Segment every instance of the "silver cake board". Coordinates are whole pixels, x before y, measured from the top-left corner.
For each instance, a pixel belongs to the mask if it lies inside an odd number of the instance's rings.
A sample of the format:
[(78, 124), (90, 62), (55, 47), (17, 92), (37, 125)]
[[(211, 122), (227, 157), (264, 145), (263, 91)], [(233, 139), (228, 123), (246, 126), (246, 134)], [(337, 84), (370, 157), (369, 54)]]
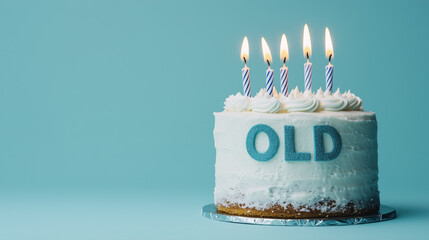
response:
[(395, 209), (391, 207), (383, 205), (380, 205), (380, 209), (378, 214), (371, 215), (367, 216), (361, 216), (357, 217), (353, 216), (349, 217), (325, 218), (294, 219), (268, 218), (252, 217), (238, 216), (234, 215), (230, 215), (223, 213), (218, 212), (217, 207), (213, 204), (207, 204), (202, 209), (202, 216), (214, 220), (226, 222), (246, 224), (264, 225), (277, 226), (330, 226), (351, 225), (380, 222), (394, 219), (397, 215)]

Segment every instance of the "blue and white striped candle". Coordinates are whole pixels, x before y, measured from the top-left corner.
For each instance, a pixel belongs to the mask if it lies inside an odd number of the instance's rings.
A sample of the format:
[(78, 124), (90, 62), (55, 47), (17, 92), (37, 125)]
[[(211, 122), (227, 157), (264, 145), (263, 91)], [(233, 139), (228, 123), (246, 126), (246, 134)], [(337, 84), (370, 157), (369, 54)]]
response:
[(246, 65), (242, 70), (242, 77), (243, 83), (244, 95), (248, 97), (251, 97), (250, 79), (249, 73), (249, 69)]
[(281, 68), (280, 69), (281, 88), (281, 95), (286, 97), (288, 94), (288, 68), (284, 66)]
[(287, 39), (285, 34), (283, 34), (281, 39), (280, 52), (280, 58), (283, 62), (283, 64), (284, 64), (282, 68), (280, 68), (281, 91), (281, 95), (285, 97), (287, 97), (288, 93), (288, 69), (286, 66), (286, 61), (287, 61), (289, 57), (288, 48)]
[(333, 65), (329, 63), (326, 67), (325, 65), (326, 82), (326, 89), (330, 91), (332, 94), (333, 86)]
[(312, 83), (312, 63), (308, 62), (304, 64), (304, 69), (305, 87), (305, 91), (310, 91), (311, 93)]
[(304, 27), (303, 46), (303, 51), (304, 55), (307, 59), (307, 63), (304, 64), (304, 73), (305, 87), (305, 91), (310, 91), (311, 93), (312, 83), (312, 65), (309, 61), (312, 52), (311, 47), (311, 42), (309, 30), (307, 25), (306, 23)]
[(326, 85), (326, 90), (329, 90), (332, 94), (333, 86), (333, 66), (331, 63), (331, 59), (332, 59), (334, 55), (332, 41), (329, 30), (326, 26), (325, 33), (325, 51), (326, 57), (329, 61), (329, 64), (325, 67)]
[(270, 94), (268, 95), (273, 96), (273, 87), (274, 89), (273, 80), (274, 80), (273, 77), (274, 71), (275, 70), (271, 69), (270, 64), (272, 62), (272, 58), (270, 50), (266, 41), (263, 37), (261, 39), (264, 61), (267, 62), (268, 66), (268, 68), (266, 72), (266, 91)]
[(250, 78), (249, 73), (250, 75), (250, 71), (248, 67), (247, 66), (247, 61), (249, 58), (249, 45), (247, 37), (244, 37), (241, 50), (240, 59), (243, 60), (243, 61), (245, 65), (242, 71), (243, 88), (244, 96), (251, 97)]
[(266, 72), (266, 91), (271, 95), (269, 96), (273, 96), (273, 80), (274, 70), (270, 68), (268, 68)]

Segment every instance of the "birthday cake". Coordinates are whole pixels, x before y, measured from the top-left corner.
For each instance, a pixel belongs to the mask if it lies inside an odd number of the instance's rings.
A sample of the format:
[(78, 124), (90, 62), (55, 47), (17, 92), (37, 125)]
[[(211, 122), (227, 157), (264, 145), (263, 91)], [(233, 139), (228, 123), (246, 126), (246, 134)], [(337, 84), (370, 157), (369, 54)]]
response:
[(224, 111), (214, 113), (215, 119), (214, 135), (216, 154), (214, 200), (219, 211), (234, 215), (261, 217), (294, 218), (314, 218), (360, 216), (377, 213), (379, 209), (377, 135), (377, 122), (375, 113), (364, 111), (361, 99), (350, 92), (333, 91), (333, 66), (331, 62), (333, 55), (332, 42), (328, 28), (325, 29), (325, 51), (329, 64), (325, 67), (326, 79), (326, 90), (319, 89), (315, 94), (311, 89), (312, 82), (311, 45), (308, 26), (304, 25), (303, 52), (308, 61), (304, 65), (304, 77), (305, 89), (302, 93), (296, 88), (288, 92), (288, 69), (285, 64), (289, 57), (286, 35), (281, 38), (280, 57), (284, 64), (280, 71), (281, 91), (278, 95), (274, 87), (271, 52), (265, 39), (261, 39), (264, 61), (269, 65), (266, 74), (266, 88), (261, 89), (255, 97), (251, 97), (250, 88), (249, 69), (246, 64), (249, 57), (249, 46), (247, 37), (244, 38), (240, 57), (245, 63), (242, 73), (244, 96), (239, 93), (229, 96), (225, 101)]
[(377, 212), (379, 207), (377, 152), (377, 123), (375, 113), (363, 111), (362, 100), (349, 91), (344, 93), (318, 90), (316, 94), (307, 91), (301, 92), (296, 88), (286, 96), (279, 96), (275, 92), (271, 95), (263, 88), (254, 98), (238, 94), (232, 95), (226, 99), (223, 112), (214, 113), (215, 119), (214, 134), (216, 153), (214, 200), (219, 212), (237, 215), (263, 217), (298, 218), (356, 216), (366, 215)]

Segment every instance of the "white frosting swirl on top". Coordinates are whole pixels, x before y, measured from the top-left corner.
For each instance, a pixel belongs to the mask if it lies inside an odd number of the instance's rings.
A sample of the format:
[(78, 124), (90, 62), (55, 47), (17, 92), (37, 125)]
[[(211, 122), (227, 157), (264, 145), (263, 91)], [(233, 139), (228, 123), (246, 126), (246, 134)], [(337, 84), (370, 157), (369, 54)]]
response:
[(314, 97), (312, 93), (309, 91), (305, 91), (304, 93), (300, 93), (298, 89), (298, 87), (297, 87), (286, 97), (283, 96), (279, 98), (282, 103), (282, 109), (283, 111), (292, 112), (313, 112), (317, 110), (319, 106), (319, 102), (316, 97)]
[(224, 107), (225, 111), (232, 112), (241, 112), (250, 111), (251, 99), (250, 97), (244, 96), (240, 93), (235, 94), (237, 95), (231, 95), (225, 100), (224, 104), (225, 106)]
[(332, 111), (341, 111), (345, 109), (347, 105), (348, 101), (343, 98), (341, 93), (340, 93), (339, 89), (333, 94), (328, 90), (327, 89), (324, 93), (321, 88), (319, 88), (316, 94), (316, 96), (319, 101), (319, 110)]
[(347, 101), (347, 105), (345, 109), (346, 110), (351, 111), (362, 110), (362, 100), (358, 97), (357, 97), (348, 90), (348, 91), (343, 94), (342, 97)]
[(269, 113), (275, 113), (279, 111), (281, 107), (281, 104), (277, 98), (275, 97), (270, 96), (268, 92), (267, 93), (265, 89), (261, 89), (256, 96), (252, 99), (251, 103), (251, 107), (252, 111), (256, 112)]

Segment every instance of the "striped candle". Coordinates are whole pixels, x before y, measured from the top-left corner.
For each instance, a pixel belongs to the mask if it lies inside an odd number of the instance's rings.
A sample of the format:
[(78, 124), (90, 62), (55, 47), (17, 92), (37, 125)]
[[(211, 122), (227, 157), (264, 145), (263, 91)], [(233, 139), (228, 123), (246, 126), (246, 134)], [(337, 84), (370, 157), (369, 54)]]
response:
[(326, 89), (330, 91), (332, 94), (333, 84), (333, 65), (329, 63), (325, 68), (326, 78)]
[(331, 59), (332, 59), (334, 55), (332, 41), (329, 30), (326, 26), (325, 31), (325, 51), (326, 57), (329, 61), (329, 64), (325, 67), (326, 85), (326, 90), (327, 90), (332, 93), (333, 85), (333, 66), (331, 63)]
[(280, 69), (281, 88), (281, 94), (286, 97), (288, 94), (288, 68), (284, 66), (281, 68)]
[(268, 68), (266, 72), (266, 91), (271, 95), (269, 96), (273, 96), (273, 78), (274, 70), (270, 68)]
[(312, 85), (312, 63), (308, 62), (304, 64), (304, 68), (305, 86), (305, 90), (307, 91), (311, 91)]
[(244, 91), (244, 95), (248, 97), (251, 97), (250, 79), (249, 73), (249, 69), (246, 65), (242, 70), (243, 87)]

